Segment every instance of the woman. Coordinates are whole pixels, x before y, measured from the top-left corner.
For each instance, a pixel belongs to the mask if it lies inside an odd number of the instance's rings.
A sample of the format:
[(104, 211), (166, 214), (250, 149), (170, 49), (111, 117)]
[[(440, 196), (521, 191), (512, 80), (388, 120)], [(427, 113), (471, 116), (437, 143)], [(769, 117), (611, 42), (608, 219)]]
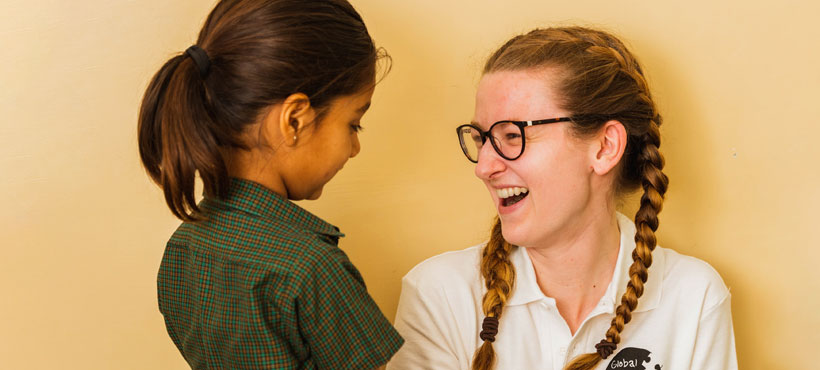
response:
[[(143, 164), (151, 178), (163, 189), (170, 211), (184, 221), (168, 241), (158, 276), (159, 304), (169, 334), (192, 369), (370, 369), (383, 366), (403, 342), (368, 294), (361, 276), (337, 244), (342, 234), (337, 228), (290, 201), (319, 198), (323, 187), (360, 149), (357, 132), (374, 90), (377, 61), (381, 56), (357, 11), (345, 0), (221, 0), (204, 23), (196, 44), (168, 61), (155, 76), (145, 94), (139, 117), (139, 148)], [(196, 204), (194, 188), (197, 173), (204, 184), (204, 201)]]
[[(478, 87), (474, 122), (458, 127), (459, 141), (467, 158), (476, 163), (475, 174), (486, 184), (499, 215), (487, 244), (437, 256), (421, 263), (405, 276), (395, 325), (407, 342), (388, 365), (389, 369), (729, 369), (737, 368), (728, 289), (709, 264), (656, 246), (655, 232), (668, 182), (659, 150), (661, 120), (638, 62), (617, 38), (604, 32), (578, 27), (539, 29), (509, 40), (488, 59)], [(634, 223), (615, 210), (618, 199), (640, 187), (644, 193)]]

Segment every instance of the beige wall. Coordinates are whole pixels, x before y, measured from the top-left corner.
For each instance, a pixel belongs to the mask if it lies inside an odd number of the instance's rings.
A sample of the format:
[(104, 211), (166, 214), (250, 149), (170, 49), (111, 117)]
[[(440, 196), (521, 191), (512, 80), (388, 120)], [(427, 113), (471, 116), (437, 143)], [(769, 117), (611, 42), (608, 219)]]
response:
[[(643, 62), (666, 120), (662, 130), (671, 186), (661, 219), (660, 244), (706, 260), (719, 270), (732, 291), (739, 359), (742, 369), (806, 369), (815, 367), (816, 344), (820, 342), (820, 240), (815, 210), (820, 209), (820, 125), (820, 53), (817, 3), (745, 1), (624, 1), (354, 0), (376, 38), (395, 58), (393, 71), (376, 91), (373, 108), (364, 120), (363, 151), (327, 188), (322, 200), (301, 204), (339, 226), (349, 235), (341, 244), (361, 270), (371, 292), (388, 317), (394, 317), (401, 276), (422, 259), (444, 251), (466, 247), (483, 239), (493, 212), (486, 193), (457, 147), (453, 127), (470, 119), (479, 66), (491, 50), (512, 34), (551, 24), (583, 24), (603, 27), (622, 35)], [(52, 1), (4, 0), (0, 3), (0, 245), (0, 369), (183, 369), (187, 367), (168, 338), (156, 307), (155, 276), (166, 239), (177, 224), (139, 166), (135, 142), (136, 110), (147, 80), (168, 56), (189, 46), (211, 5), (210, 1), (110, 0)]]

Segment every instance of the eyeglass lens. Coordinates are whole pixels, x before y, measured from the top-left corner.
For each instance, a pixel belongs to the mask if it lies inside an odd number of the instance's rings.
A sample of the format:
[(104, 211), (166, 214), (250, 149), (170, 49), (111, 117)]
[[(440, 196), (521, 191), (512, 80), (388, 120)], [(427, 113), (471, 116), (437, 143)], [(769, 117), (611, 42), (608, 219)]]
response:
[[(517, 157), (521, 154), (523, 146), (523, 141), (521, 128), (511, 122), (500, 122), (493, 125), (490, 130), (490, 135), (489, 139), (493, 141), (493, 145), (497, 153), (508, 159), (512, 159)], [(483, 145), (481, 134), (477, 129), (469, 126), (464, 126), (460, 131), (460, 141), (464, 152), (470, 160), (477, 162), (479, 153)]]

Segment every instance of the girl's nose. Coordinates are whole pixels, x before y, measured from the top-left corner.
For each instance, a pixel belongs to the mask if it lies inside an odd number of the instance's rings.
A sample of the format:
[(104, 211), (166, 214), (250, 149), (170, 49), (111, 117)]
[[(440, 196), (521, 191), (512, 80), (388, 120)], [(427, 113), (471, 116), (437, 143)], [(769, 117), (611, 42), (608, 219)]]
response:
[(361, 150), (360, 143), (358, 138), (358, 134), (354, 134), (353, 137), (352, 148), (351, 152), (350, 157), (351, 158), (355, 157), (360, 151)]

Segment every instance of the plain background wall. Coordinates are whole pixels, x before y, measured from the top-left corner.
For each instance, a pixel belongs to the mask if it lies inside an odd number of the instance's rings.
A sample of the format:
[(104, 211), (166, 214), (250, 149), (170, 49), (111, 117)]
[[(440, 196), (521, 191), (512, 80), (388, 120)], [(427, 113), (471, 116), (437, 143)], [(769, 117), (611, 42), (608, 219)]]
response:
[[(660, 244), (706, 260), (718, 269), (731, 289), (739, 360), (742, 369), (806, 369), (815, 367), (814, 353), (820, 338), (820, 240), (816, 212), (820, 207), (820, 101), (819, 4), (793, 1), (625, 1), (353, 0), (375, 38), (394, 58), (393, 70), (376, 90), (373, 107), (364, 119), (363, 150), (327, 187), (320, 201), (300, 203), (341, 228), (348, 236), (340, 243), (363, 274), (373, 296), (388, 317), (394, 317), (402, 275), (421, 260), (444, 251), (464, 248), (485, 239), (493, 212), (488, 195), (457, 146), (454, 127), (471, 119), (474, 93), (483, 59), (505, 39), (538, 26), (577, 24), (602, 27), (622, 36), (643, 63), (664, 118), (662, 147), (672, 185), (661, 217)], [(213, 1), (107, 0), (50, 1), (4, 0), (0, 4), (0, 322), (0, 369), (183, 369), (188, 368), (166, 334), (157, 306), (155, 278), (165, 242), (177, 223), (139, 165), (135, 134), (137, 109), (146, 84), (160, 64), (192, 43)]]

